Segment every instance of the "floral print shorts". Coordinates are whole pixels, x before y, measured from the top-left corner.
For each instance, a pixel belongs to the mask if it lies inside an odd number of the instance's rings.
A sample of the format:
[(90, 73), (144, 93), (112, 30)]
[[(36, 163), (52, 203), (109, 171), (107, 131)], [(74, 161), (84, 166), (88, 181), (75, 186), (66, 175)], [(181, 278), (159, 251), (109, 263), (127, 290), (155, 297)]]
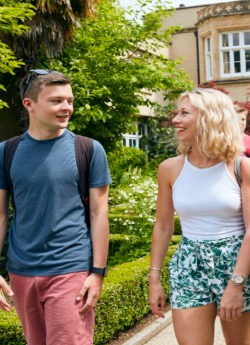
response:
[[(244, 236), (235, 236), (217, 240), (191, 240), (183, 237), (177, 250), (173, 256), (169, 265), (170, 277), (170, 299), (172, 309), (178, 309), (191, 308), (205, 305), (216, 302), (218, 310), (220, 307), (220, 301), (234, 268), (243, 237)], [(250, 275), (243, 289), (243, 304), (242, 311), (250, 311)]]

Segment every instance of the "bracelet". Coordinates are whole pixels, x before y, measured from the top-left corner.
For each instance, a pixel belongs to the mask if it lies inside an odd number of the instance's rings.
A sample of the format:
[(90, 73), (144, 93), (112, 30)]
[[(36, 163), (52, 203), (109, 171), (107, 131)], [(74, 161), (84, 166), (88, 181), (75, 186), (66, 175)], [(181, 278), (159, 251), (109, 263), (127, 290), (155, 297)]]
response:
[(161, 275), (153, 274), (154, 273), (150, 273), (149, 272), (148, 277), (153, 276), (155, 276), (161, 278)]
[(152, 269), (150, 266), (150, 270), (154, 270), (162, 272), (161, 271), (161, 269), (160, 268), (156, 268), (152, 267)]

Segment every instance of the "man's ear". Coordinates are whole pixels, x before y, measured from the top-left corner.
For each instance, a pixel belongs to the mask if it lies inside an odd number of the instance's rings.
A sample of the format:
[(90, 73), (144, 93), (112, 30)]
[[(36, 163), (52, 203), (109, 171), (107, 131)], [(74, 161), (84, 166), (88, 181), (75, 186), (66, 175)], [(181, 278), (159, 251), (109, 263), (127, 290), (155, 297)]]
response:
[(28, 112), (31, 112), (33, 109), (33, 100), (32, 100), (29, 98), (24, 98), (22, 102), (23, 106), (27, 109)]

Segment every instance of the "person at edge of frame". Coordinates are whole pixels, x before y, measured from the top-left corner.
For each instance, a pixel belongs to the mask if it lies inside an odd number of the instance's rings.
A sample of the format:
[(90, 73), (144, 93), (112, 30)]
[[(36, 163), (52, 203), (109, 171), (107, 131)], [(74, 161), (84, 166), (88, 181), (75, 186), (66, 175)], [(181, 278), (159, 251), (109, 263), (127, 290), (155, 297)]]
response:
[(156, 220), (152, 237), (151, 259), (149, 277), (149, 300), (152, 313), (162, 318), (166, 309), (166, 297), (161, 282), (161, 272), (166, 254), (174, 229), (174, 216), (175, 210), (180, 218), (182, 229), (182, 238), (177, 250), (171, 259), (169, 266), (170, 278), (170, 300), (175, 334), (179, 345), (212, 345), (214, 341), (214, 333), (215, 317), (219, 314), (226, 345), (250, 345), (250, 339), (250, 214), (250, 160), (242, 156), (241, 165), (242, 183), (239, 187), (234, 171), (234, 161), (243, 150), (242, 139), (238, 117), (231, 99), (223, 93), (217, 90), (196, 88), (181, 95), (178, 107), (178, 113), (173, 119), (178, 141), (179, 156), (165, 160), (160, 165), (158, 171), (158, 190)]
[[(84, 207), (80, 196), (78, 182), (79, 177), (76, 162), (74, 141), (76, 136), (66, 128), (72, 115), (74, 97), (69, 79), (64, 75), (56, 71), (34, 69), (22, 80), (20, 91), (23, 104), (29, 114), (29, 128), (23, 135), (15, 153), (10, 171), (13, 185), (15, 204), (15, 214), (9, 233), (9, 243), (7, 267), (10, 278), (11, 289), (1, 276), (0, 286), (7, 297), (12, 297), (23, 328), (25, 338), (28, 345), (88, 345), (93, 344), (95, 306), (100, 295), (106, 270), (109, 236), (108, 213), (108, 186), (111, 180), (106, 155), (102, 145), (93, 139), (93, 151), (90, 162), (89, 171), (90, 230), (85, 221)], [(3, 170), (3, 141), (0, 145), (0, 250), (2, 250), (8, 222), (8, 202), (9, 198)], [(12, 307), (1, 295), (0, 300), (0, 308), (7, 311)]]
[(241, 125), (241, 131), (243, 140), (243, 144), (245, 149), (243, 153), (241, 154), (244, 156), (250, 157), (250, 137), (249, 135), (245, 133), (247, 122), (248, 113), (248, 109), (239, 103), (234, 104), (235, 110), (239, 116), (240, 121)]

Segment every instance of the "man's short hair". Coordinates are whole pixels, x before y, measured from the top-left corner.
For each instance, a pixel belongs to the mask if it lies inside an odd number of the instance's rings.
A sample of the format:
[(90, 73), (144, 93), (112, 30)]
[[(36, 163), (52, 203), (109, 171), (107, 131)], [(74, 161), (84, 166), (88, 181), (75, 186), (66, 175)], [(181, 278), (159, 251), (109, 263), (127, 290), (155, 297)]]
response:
[(38, 95), (41, 90), (42, 85), (48, 86), (55, 85), (65, 85), (70, 84), (70, 80), (63, 74), (59, 72), (55, 71), (36, 69), (29, 71), (29, 73), (22, 80), (20, 86), (20, 95), (22, 100), (27, 97), (27, 98), (31, 98), (32, 100), (36, 102), (38, 98)]

